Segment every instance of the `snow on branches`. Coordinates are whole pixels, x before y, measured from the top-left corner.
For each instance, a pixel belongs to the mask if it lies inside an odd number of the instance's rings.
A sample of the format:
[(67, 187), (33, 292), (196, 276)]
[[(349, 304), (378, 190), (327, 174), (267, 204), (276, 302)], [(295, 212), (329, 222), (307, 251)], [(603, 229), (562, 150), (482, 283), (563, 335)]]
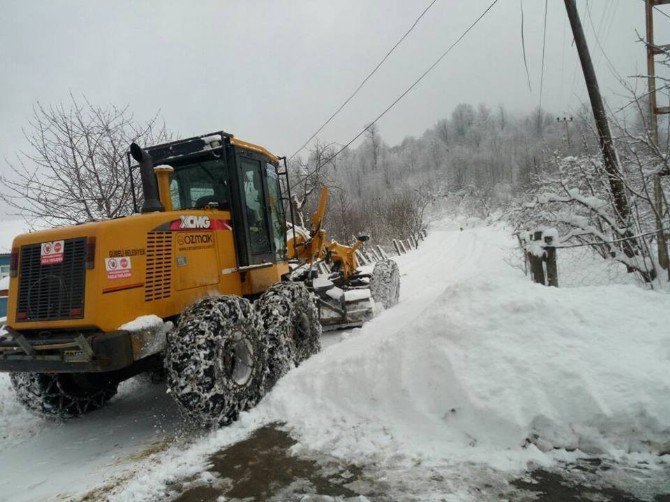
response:
[(636, 273), (641, 280), (648, 282), (657, 277), (658, 263), (649, 239), (655, 228), (654, 205), (649, 195), (650, 173), (629, 158), (622, 156), (622, 169), (620, 176), (627, 193), (632, 211), (627, 220), (622, 222), (616, 212), (616, 206), (610, 189), (609, 178), (598, 156), (593, 155), (553, 157), (552, 166), (537, 177), (534, 187), (517, 209), (512, 218), (518, 230), (549, 226), (556, 227), (561, 234), (555, 246), (588, 245), (604, 259), (614, 260), (623, 264), (629, 272)]

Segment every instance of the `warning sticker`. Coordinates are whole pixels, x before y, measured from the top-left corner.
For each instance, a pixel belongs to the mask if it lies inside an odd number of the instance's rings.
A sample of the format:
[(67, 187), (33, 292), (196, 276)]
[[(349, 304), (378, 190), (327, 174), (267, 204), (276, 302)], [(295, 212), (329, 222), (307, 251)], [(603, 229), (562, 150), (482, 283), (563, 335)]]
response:
[(117, 258), (105, 258), (105, 264), (108, 279), (122, 279), (131, 277), (131, 272), (132, 266), (130, 257), (119, 257)]
[(41, 250), (40, 261), (41, 265), (47, 265), (58, 264), (63, 262), (64, 254), (64, 240), (58, 240), (60, 241), (46, 242), (41, 244)]

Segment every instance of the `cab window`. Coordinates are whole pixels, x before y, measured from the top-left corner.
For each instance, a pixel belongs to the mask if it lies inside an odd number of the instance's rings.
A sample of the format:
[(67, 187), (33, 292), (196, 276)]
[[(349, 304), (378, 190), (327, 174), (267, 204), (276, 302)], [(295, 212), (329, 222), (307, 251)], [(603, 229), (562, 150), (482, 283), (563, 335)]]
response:
[(220, 160), (209, 160), (200, 162), (177, 167), (172, 177), (170, 188), (172, 202), (174, 210), (197, 209), (204, 209), (207, 205), (223, 210), (230, 210), (229, 201), (228, 178), (224, 163)]
[(286, 225), (283, 205), (281, 195), (281, 189), (278, 176), (274, 165), (268, 163), (266, 165), (269, 207), (270, 213), (270, 219), (277, 258), (284, 259), (287, 253), (286, 232)]
[(265, 255), (272, 251), (271, 249), (265, 212), (264, 194), (260, 168), (260, 162), (251, 159), (241, 158), (240, 166), (245, 205), (247, 225), (249, 230), (249, 236), (250, 250), (252, 255)]

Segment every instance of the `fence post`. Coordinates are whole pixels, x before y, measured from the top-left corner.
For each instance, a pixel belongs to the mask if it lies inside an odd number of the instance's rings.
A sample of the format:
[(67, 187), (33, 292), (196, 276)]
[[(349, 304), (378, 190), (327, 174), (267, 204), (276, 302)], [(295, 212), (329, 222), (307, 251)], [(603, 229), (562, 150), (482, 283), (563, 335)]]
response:
[(399, 256), (402, 254), (401, 251), (400, 247), (397, 240), (395, 239), (393, 239), (393, 243), (395, 248), (398, 255)]
[(531, 252), (527, 252), (527, 255), (530, 266), (531, 276), (533, 282), (540, 284), (545, 285), (545, 277), (543, 263), (543, 258), (535, 255)]
[(398, 241), (400, 245), (403, 250), (403, 253), (407, 253), (408, 252), (407, 248), (402, 240), (400, 240)]
[(364, 256), (363, 255), (359, 250), (355, 250), (355, 255), (357, 259), (360, 264), (365, 265), (368, 263)]
[(556, 249), (553, 245), (554, 236), (544, 236), (544, 241), (547, 245), (544, 247), (545, 251), (544, 260), (546, 263), (546, 277), (548, 286), (558, 287), (557, 252), (556, 254)]
[(381, 260), (389, 259), (388, 258), (388, 256), (380, 245), (377, 245), (376, 248), (379, 254)]
[[(536, 243), (534, 246), (536, 252), (541, 249), (542, 253), (540, 256), (530, 251), (526, 245), (526, 239), (519, 238), (519, 242), (524, 244), (523, 248), (530, 270), (531, 277), (534, 282), (544, 285), (558, 287), (557, 251), (554, 245), (555, 229), (550, 232), (538, 231), (530, 233), (529, 240)], [(545, 263), (546, 265), (546, 274), (545, 271)]]

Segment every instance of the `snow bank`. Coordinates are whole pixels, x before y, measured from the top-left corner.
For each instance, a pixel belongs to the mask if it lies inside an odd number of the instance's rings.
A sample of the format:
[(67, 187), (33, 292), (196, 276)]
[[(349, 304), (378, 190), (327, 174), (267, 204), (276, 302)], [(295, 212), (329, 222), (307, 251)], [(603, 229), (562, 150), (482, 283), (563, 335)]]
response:
[(498, 469), (523, 468), (527, 460), (542, 460), (535, 447), (543, 451), (561, 448), (616, 455), (633, 451), (659, 453), (670, 448), (670, 380), (667, 375), (670, 352), (670, 335), (661, 328), (670, 324), (670, 297), (629, 287), (595, 288), (567, 291), (536, 287), (524, 281), (510, 286), (481, 279), (450, 285), (411, 325), (392, 333), (365, 333), (315, 357), (281, 381), (266, 403), (272, 415), (294, 426), (304, 444), (350, 460), (383, 460), (398, 453), (411, 462), (416, 459), (484, 462)]
[[(353, 460), (401, 455), (407, 458), (484, 462), (498, 469), (521, 468), (529, 459), (542, 460), (542, 453), (556, 448), (617, 455), (627, 452), (657, 453), (670, 451), (670, 379), (668, 375), (670, 353), (670, 296), (629, 286), (618, 286), (560, 289), (537, 286), (503, 263), (504, 248), (515, 244), (498, 230), (480, 229), (474, 232), (452, 232), (434, 236), (414, 256), (408, 255), (404, 261), (415, 268), (413, 280), (403, 280), (401, 304), (360, 330), (360, 334), (319, 354), (285, 377), (263, 404), (274, 418), (286, 420), (307, 445)], [(422, 305), (408, 303), (409, 295), (431, 298), (420, 292), (421, 285), (439, 293)], [(463, 253), (471, 253), (476, 266), (455, 272), (462, 267)], [(447, 250), (441, 260), (430, 263), (431, 256), (439, 247)], [(410, 262), (428, 258), (424, 265)]]

